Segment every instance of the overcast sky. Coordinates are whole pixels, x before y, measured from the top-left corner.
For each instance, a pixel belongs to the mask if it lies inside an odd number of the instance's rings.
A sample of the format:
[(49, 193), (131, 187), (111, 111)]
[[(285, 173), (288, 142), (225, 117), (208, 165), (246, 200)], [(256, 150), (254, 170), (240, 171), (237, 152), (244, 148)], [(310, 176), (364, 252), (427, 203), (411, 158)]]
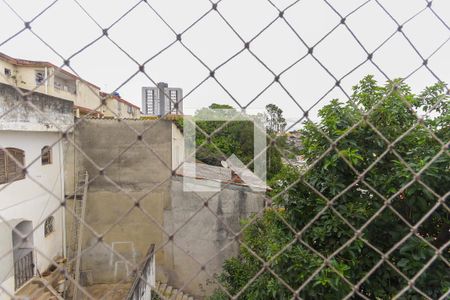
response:
[[(154, 85), (140, 72), (123, 85), (139, 68), (124, 52), (141, 64), (172, 43), (177, 37), (168, 26), (162, 22), (149, 6), (153, 7), (175, 32), (182, 32), (195, 21), (211, 9), (211, 2), (207, 0), (148, 0), (148, 4), (135, 0), (59, 0), (31, 23), (32, 31), (49, 45), (46, 45), (27, 29), (5, 43), (10, 37), (23, 29), (24, 23), (11, 8), (25, 21), (31, 20), (55, 0), (0, 0), (0, 52), (19, 58), (49, 61), (57, 65), (64, 63), (59, 56), (70, 57), (102, 35), (101, 28), (107, 28), (128, 10), (133, 9), (109, 30), (109, 36), (122, 50), (104, 36), (71, 59), (71, 66), (81, 77), (100, 86), (106, 92), (118, 90), (122, 97), (140, 106), (141, 102), (141, 87)], [(291, 25), (308, 46), (314, 45), (342, 21), (339, 15), (322, 0), (301, 0), (284, 12), (284, 20), (279, 18), (253, 41), (254, 36), (278, 17), (279, 11), (267, 0), (222, 0), (217, 9), (244, 41), (252, 40), (249, 49), (277, 75), (306, 54), (308, 50), (287, 23)], [(417, 16), (403, 26), (403, 31), (424, 58), (434, 54), (428, 61), (428, 67), (443, 81), (450, 82), (450, 30), (450, 0), (434, 0), (431, 7), (442, 20), (440, 21), (427, 6), (426, 0), (378, 0), (398, 23), (403, 23), (419, 12)], [(213, 102), (226, 103), (236, 106), (231, 95), (244, 107), (274, 81), (274, 76), (249, 51), (244, 51), (217, 70), (216, 78), (229, 91), (231, 97), (213, 79), (209, 79), (187, 97), (184, 102), (185, 112), (190, 113)], [(244, 48), (244, 44), (216, 12), (212, 11), (182, 35), (182, 41), (202, 62), (213, 69)], [(372, 74), (383, 83), (388, 78), (405, 77), (422, 65), (422, 60), (401, 33), (397, 33), (373, 54), (373, 60), (385, 74), (384, 76), (369, 60), (342, 80), (341, 86), (350, 94), (353, 85), (366, 74)], [(353, 0), (327, 0), (340, 15), (346, 15), (362, 4), (368, 2), (344, 21), (368, 52), (372, 52), (397, 30), (397, 25), (375, 1)], [(188, 93), (210, 74), (207, 68), (179, 43), (175, 43), (145, 65), (146, 72), (156, 82), (163, 81)], [(335, 81), (313, 57), (307, 56), (280, 76), (281, 83), (306, 111), (334, 86)], [(340, 25), (314, 48), (313, 54), (336, 78), (340, 78), (366, 60), (367, 54), (344, 25)], [(282, 108), (290, 124), (302, 116), (301, 111), (279, 84), (275, 83), (250, 104), (249, 109), (262, 109), (267, 103), (274, 103)], [(416, 92), (438, 80), (423, 66), (406, 80)], [(334, 98), (347, 99), (342, 90), (335, 88), (311, 110), (313, 118), (319, 108)], [(271, 0), (281, 10), (292, 4), (293, 0)], [(98, 26), (86, 13), (94, 18)]]

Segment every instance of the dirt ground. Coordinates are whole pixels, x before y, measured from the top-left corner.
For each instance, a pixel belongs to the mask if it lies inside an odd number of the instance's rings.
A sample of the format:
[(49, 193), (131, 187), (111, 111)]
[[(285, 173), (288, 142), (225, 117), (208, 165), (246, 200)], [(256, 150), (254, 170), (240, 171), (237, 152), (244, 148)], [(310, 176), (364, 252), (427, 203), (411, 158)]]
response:
[[(97, 299), (108, 300), (121, 300), (125, 299), (130, 289), (131, 283), (120, 283), (118, 284), (97, 284), (90, 286), (85, 287), (87, 291), (91, 294), (93, 298)], [(87, 297), (84, 299), (88, 299)]]

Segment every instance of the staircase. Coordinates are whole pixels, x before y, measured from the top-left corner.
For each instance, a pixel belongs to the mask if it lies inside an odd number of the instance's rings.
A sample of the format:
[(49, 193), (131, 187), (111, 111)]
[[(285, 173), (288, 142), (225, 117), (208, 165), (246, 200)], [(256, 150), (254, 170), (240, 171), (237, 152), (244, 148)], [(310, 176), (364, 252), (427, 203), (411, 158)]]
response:
[[(87, 171), (80, 171), (77, 175), (77, 179), (74, 194), (68, 198), (73, 198), (72, 214), (73, 212), (72, 220), (72, 224), (70, 238), (70, 242), (68, 246), (68, 271), (74, 279), (75, 283), (79, 283), (80, 276), (81, 256), (83, 236), (83, 224), (80, 220), (84, 220), (85, 216), (87, 193), (89, 178)], [(73, 292), (72, 299), (77, 299), (77, 287), (71, 291)], [(70, 291), (65, 295), (70, 294)]]
[(25, 298), (23, 299), (38, 300), (54, 300), (63, 299), (50, 284), (38, 278), (34, 278), (16, 293), (16, 295)]
[(64, 269), (64, 262), (61, 260), (58, 264), (59, 268), (55, 268), (52, 272), (43, 272), (48, 274), (42, 277), (35, 276), (16, 292), (15, 295), (16, 297), (21, 299), (40, 300), (64, 300), (60, 294), (57, 290), (63, 290), (59, 287), (64, 283), (64, 276), (59, 269)]
[(179, 291), (175, 288), (164, 283), (157, 282), (155, 288), (151, 291), (156, 293), (161, 299), (168, 300), (194, 300), (194, 298), (193, 297), (188, 295), (181, 291)]

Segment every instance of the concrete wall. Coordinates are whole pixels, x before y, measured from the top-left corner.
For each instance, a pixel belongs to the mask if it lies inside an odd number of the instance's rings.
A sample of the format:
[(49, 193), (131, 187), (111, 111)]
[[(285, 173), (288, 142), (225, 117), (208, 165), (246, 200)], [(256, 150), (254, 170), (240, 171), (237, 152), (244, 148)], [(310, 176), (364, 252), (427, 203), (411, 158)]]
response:
[(184, 137), (183, 134), (178, 127), (174, 124), (172, 124), (172, 170), (175, 170), (181, 166), (184, 161), (185, 155)]
[[(240, 229), (240, 220), (262, 210), (264, 206), (264, 195), (260, 193), (254, 193), (248, 188), (231, 185), (223, 186), (221, 193), (205, 192), (187, 192), (183, 191), (182, 177), (173, 177), (171, 185), (170, 204), (164, 212), (164, 227), (167, 232), (172, 233), (176, 232), (170, 245), (166, 251), (166, 269), (170, 270), (169, 275), (169, 283), (176, 287), (181, 287), (188, 283), (184, 289), (192, 295), (201, 298), (212, 293), (216, 287), (211, 277), (220, 273), (224, 261), (228, 258), (238, 254), (239, 245), (234, 239), (234, 233), (238, 233)], [(200, 185), (205, 184), (206, 180), (197, 180), (196, 184)], [(204, 207), (204, 201), (208, 200), (208, 207)], [(201, 265), (205, 265), (205, 271), (201, 270)]]
[(73, 125), (73, 117), (72, 112), (73, 106), (72, 102), (43, 94), (38, 93), (34, 93), (28, 97), (30, 105), (24, 102), (24, 97), (20, 95), (14, 87), (0, 83), (0, 114), (2, 117), (0, 120), (0, 130), (29, 131), (36, 131), (53, 132), (64, 131)]
[[(165, 236), (161, 229), (163, 222), (163, 211), (168, 202), (171, 173), (171, 136), (172, 124), (167, 121), (142, 121), (85, 119), (76, 129), (76, 141), (83, 151), (75, 151), (75, 155), (82, 161), (76, 170), (82, 167), (87, 169), (93, 182), (89, 185), (86, 222), (99, 234), (104, 234), (103, 240), (110, 248), (106, 248), (100, 244), (96, 244), (97, 240), (94, 233), (87, 229), (85, 231), (84, 249), (87, 249), (82, 260), (82, 269), (91, 273), (95, 283), (110, 282), (125, 279), (130, 271), (123, 258), (137, 264), (143, 257), (150, 244), (162, 245)], [(160, 261), (165, 254), (162, 249), (156, 253), (156, 262)], [(95, 165), (105, 169), (101, 176)], [(134, 199), (140, 199), (139, 207), (135, 207)], [(138, 141), (138, 135), (134, 130), (142, 134), (142, 140)], [(111, 248), (123, 257), (112, 254)]]
[[(213, 279), (203, 271), (194, 280), (193, 277), (201, 270), (198, 261), (202, 264), (208, 262), (205, 269), (210, 275), (220, 272), (223, 261), (230, 256), (237, 254), (238, 247), (233, 240), (233, 235), (226, 230), (227, 226), (237, 233), (240, 227), (240, 219), (263, 209), (263, 195), (254, 193), (246, 187), (229, 186), (209, 201), (209, 207), (226, 225), (222, 224), (210, 210), (203, 208), (203, 201), (214, 194), (208, 193), (183, 192), (181, 177), (172, 177), (172, 170), (175, 145), (182, 140), (182, 135), (169, 120), (143, 121), (86, 119), (77, 126), (75, 133), (75, 139), (82, 151), (75, 150), (75, 154), (81, 161), (77, 168), (87, 168), (92, 180), (88, 192), (86, 221), (92, 229), (85, 228), (83, 245), (82, 270), (91, 274), (94, 283), (108, 283), (130, 279), (132, 265), (126, 262), (139, 263), (144, 256), (150, 244), (155, 244), (156, 256), (156, 274), (157, 280), (168, 283), (176, 288), (181, 288), (185, 283), (190, 282), (185, 288), (187, 292), (198, 297), (211, 293), (215, 286), (207, 283)], [(96, 234), (102, 234), (104, 245), (99, 243)], [(198, 209), (202, 209), (196, 216), (184, 224)], [(96, 166), (105, 169), (101, 176)], [(138, 133), (143, 133), (142, 140), (138, 140)], [(135, 199), (140, 199), (139, 206), (135, 206)], [(205, 180), (199, 180), (197, 184), (206, 184)], [(174, 233), (174, 243), (168, 238)], [(181, 143), (178, 151), (184, 152)]]

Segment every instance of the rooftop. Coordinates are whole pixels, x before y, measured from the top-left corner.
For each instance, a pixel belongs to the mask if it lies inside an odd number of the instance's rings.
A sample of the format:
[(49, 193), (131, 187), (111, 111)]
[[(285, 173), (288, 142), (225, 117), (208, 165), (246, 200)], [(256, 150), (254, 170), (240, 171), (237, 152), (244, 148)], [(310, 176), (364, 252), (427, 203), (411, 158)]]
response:
[[(259, 189), (265, 190), (271, 188), (266, 185), (259, 179), (254, 179), (255, 175), (249, 177), (247, 173), (251, 173), (251, 170), (234, 170), (230, 168), (225, 168), (223, 167), (210, 165), (202, 163), (195, 163), (184, 162), (182, 166), (181, 166), (175, 171), (175, 175), (179, 176), (188, 177), (193, 177), (197, 179), (217, 181), (223, 183), (235, 185), (253, 187)], [(196, 176), (192, 176), (193, 173)]]

